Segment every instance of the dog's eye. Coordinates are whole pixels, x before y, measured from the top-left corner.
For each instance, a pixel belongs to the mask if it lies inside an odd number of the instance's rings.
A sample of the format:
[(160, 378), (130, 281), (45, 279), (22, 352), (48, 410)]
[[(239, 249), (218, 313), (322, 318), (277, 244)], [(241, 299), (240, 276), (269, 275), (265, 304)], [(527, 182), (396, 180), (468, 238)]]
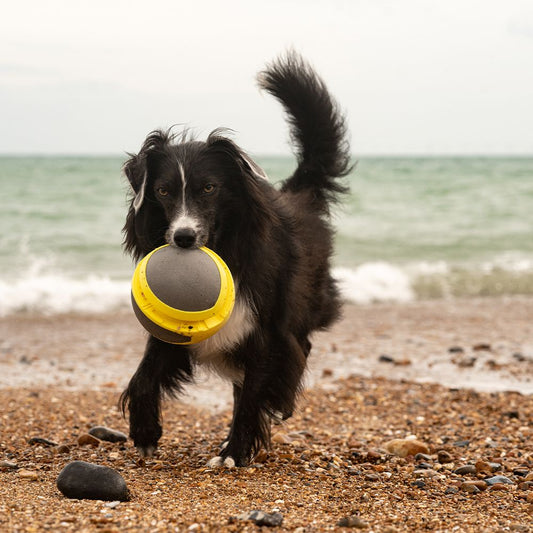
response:
[(168, 190), (162, 187), (160, 187), (157, 189), (157, 193), (161, 196), (167, 196), (168, 194)]
[(213, 192), (214, 192), (215, 188), (216, 188), (214, 184), (209, 183), (205, 185), (203, 191), (205, 192), (203, 193), (209, 194)]

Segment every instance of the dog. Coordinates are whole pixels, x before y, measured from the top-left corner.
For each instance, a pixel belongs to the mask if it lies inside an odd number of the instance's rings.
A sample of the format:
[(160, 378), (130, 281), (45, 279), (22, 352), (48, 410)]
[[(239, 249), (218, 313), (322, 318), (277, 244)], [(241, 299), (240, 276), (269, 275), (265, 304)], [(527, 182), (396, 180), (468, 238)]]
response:
[(218, 129), (209, 134), (205, 141), (197, 141), (188, 131), (176, 136), (170, 131), (156, 130), (149, 134), (138, 154), (130, 154), (123, 168), (133, 190), (124, 228), (124, 248), (137, 260), (163, 244), (185, 248), (210, 247), (225, 261), (233, 275), (236, 288), (235, 307), (226, 325), (212, 337), (194, 345), (173, 345), (149, 336), (143, 358), (120, 400), (123, 413), (129, 412), (130, 436), (142, 456), (149, 457), (156, 451), (161, 434), (161, 400), (164, 395), (176, 396), (192, 380), (196, 366), (204, 364), (232, 382), (234, 402), (230, 431), (219, 452), (208, 464), (212, 467), (245, 466), (262, 447), (269, 448), (272, 420), (289, 418), (293, 412), (311, 347), (310, 336), (313, 331), (326, 329), (340, 316), (341, 300), (337, 286), (329, 271), (334, 241), (329, 209), (348, 191), (343, 179), (351, 170), (346, 120), (323, 81), (301, 56), (292, 51), (276, 59), (258, 75), (258, 85), (281, 103), (286, 113), (297, 164), (295, 172), (278, 187), (271, 185), (261, 167), (230, 138), (226, 130)]

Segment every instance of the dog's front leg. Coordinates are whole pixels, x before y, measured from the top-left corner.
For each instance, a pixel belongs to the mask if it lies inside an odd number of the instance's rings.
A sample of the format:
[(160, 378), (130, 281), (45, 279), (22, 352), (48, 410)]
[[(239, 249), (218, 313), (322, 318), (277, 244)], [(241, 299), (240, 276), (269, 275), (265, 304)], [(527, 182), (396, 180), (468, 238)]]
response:
[(156, 449), (162, 433), (161, 420), (161, 397), (163, 393), (175, 394), (180, 392), (183, 383), (192, 380), (192, 370), (188, 352), (185, 347), (168, 344), (150, 336), (147, 343), (144, 356), (138, 368), (121, 397), (120, 402), (123, 412), (129, 409), (130, 436), (139, 452), (144, 457), (152, 456)]
[(301, 346), (292, 335), (285, 335), (285, 344), (282, 340), (284, 335), (279, 335), (269, 348), (263, 351), (257, 350), (257, 357), (252, 361), (248, 360), (242, 386), (238, 388), (231, 429), (227, 443), (218, 457), (213, 458), (208, 464), (213, 467), (222, 466), (246, 466), (262, 446), (268, 448), (270, 443), (270, 423), (277, 413), (281, 413), (285, 419), (292, 413), (296, 397), (301, 385), (301, 379), (305, 368), (306, 356)]

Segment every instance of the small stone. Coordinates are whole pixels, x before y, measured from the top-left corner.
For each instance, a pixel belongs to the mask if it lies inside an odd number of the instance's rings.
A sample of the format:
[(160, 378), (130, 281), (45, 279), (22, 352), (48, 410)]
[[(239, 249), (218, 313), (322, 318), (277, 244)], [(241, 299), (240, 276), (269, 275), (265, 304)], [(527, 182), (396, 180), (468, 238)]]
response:
[(533, 481), (533, 471), (530, 472), (525, 476), (524, 481)]
[(495, 476), (485, 479), (485, 482), (490, 486), (497, 484), (505, 484), (514, 485), (514, 482), (505, 476), (497, 475), (499, 476)]
[(69, 446), (67, 445), (59, 445), (56, 449), (56, 453), (61, 454), (67, 454), (71, 451)]
[(60, 473), (56, 483), (59, 490), (67, 497), (73, 499), (85, 499), (111, 501), (125, 501), (129, 500), (129, 492), (122, 476), (110, 468), (81, 461), (75, 461), (66, 465)]
[(419, 461), (428, 463), (433, 461), (432, 457), (429, 455), (421, 453), (419, 453), (415, 455), (415, 461)]
[(395, 362), (394, 358), (388, 355), (384, 354), (383, 354), (379, 356), (378, 361), (382, 363), (393, 363)]
[(491, 473), (492, 471), (489, 463), (485, 461), (479, 460), (475, 463), (476, 472), (486, 472)]
[(429, 454), (429, 449), (427, 445), (422, 442), (415, 439), (393, 439), (384, 445), (385, 449), (390, 453), (399, 457), (403, 457), (404, 458), (410, 455), (414, 456), (419, 453)]
[(472, 481), (466, 481), (462, 483), (460, 487), (462, 491), (471, 492), (476, 492), (470, 490), (470, 487), (474, 486), (475, 487), (480, 491), (488, 489), (487, 488), (487, 483), (481, 480), (476, 480)]
[(28, 444), (33, 445), (42, 444), (40, 445), (49, 446), (57, 446), (57, 443), (47, 439), (39, 437), (33, 437), (29, 439)]
[(448, 349), (449, 354), (450, 353), (463, 353), (464, 351), (464, 349), (462, 347), (458, 346), (453, 346)]
[(441, 450), (437, 452), (438, 462), (442, 464), (445, 464), (453, 462), (453, 457), (448, 452), (444, 450)]
[(18, 465), (16, 463), (4, 460), (3, 460), (1, 461), (0, 462), (0, 469), (11, 470), (17, 469), (18, 467)]
[(100, 440), (114, 443), (127, 441), (127, 435), (119, 431), (108, 428), (104, 426), (96, 426), (91, 428), (88, 432), (88, 434), (93, 436)]
[(472, 494), (476, 494), (482, 491), (475, 485), (470, 483), (465, 482), (460, 487), (462, 491)]
[(365, 475), (365, 479), (372, 482), (376, 482), (381, 480), (381, 478), (379, 474), (375, 473), (368, 473), (366, 474)]
[(426, 488), (426, 484), (424, 480), (420, 479), (419, 479), (412, 483), (412, 485), (418, 488), (422, 489)]
[(88, 434), (82, 434), (77, 438), (78, 445), (82, 446), (89, 445), (94, 447), (98, 447), (100, 443), (100, 440), (92, 435)]
[(524, 481), (526, 482), (522, 482), (519, 484), (519, 488), (522, 490), (533, 490), (533, 481)]
[(278, 512), (268, 513), (258, 510), (254, 510), (247, 513), (242, 514), (237, 516), (237, 519), (242, 520), (249, 520), (253, 522), (258, 526), (277, 527), (282, 525), (283, 519), (283, 515)]
[(475, 474), (477, 472), (476, 467), (475, 465), (469, 464), (470, 465), (465, 465), (457, 468), (457, 469), (453, 472), (458, 475)]
[(479, 343), (472, 346), (472, 350), (477, 351), (491, 351), (491, 345), (487, 343)]
[(292, 439), (287, 435), (281, 432), (276, 432), (272, 437), (272, 442), (282, 444), (288, 444), (292, 442)]
[(455, 494), (460, 490), (456, 487), (454, 486), (450, 486), (446, 488), (445, 493), (446, 494)]
[(367, 523), (359, 517), (355, 516), (351, 516), (349, 517), (345, 517), (341, 519), (337, 522), (337, 526), (342, 527), (347, 527), (359, 529), (365, 529), (369, 527), (369, 524)]
[(490, 491), (506, 491), (510, 489), (510, 487), (508, 484), (504, 483), (494, 483), (496, 484), (492, 484), (489, 488)]
[(464, 448), (469, 446), (470, 442), (471, 441), (465, 440), (461, 441), (457, 441), (453, 443), (454, 448), (455, 447), (459, 447)]
[(29, 481), (34, 481), (38, 480), (38, 476), (39, 477), (37, 472), (23, 469), (18, 472), (18, 476), (22, 479)]

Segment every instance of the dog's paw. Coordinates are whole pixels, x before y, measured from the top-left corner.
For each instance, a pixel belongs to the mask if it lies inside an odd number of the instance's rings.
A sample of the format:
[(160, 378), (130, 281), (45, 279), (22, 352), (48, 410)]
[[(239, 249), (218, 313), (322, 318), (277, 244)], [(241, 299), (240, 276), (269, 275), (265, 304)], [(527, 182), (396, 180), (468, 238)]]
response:
[(236, 465), (235, 460), (231, 456), (225, 457), (220, 456), (216, 456), (208, 461), (207, 466), (210, 468), (234, 468)]
[(138, 452), (142, 458), (148, 458), (153, 457), (157, 448), (156, 446), (149, 445), (147, 446), (137, 446), (136, 448)]

